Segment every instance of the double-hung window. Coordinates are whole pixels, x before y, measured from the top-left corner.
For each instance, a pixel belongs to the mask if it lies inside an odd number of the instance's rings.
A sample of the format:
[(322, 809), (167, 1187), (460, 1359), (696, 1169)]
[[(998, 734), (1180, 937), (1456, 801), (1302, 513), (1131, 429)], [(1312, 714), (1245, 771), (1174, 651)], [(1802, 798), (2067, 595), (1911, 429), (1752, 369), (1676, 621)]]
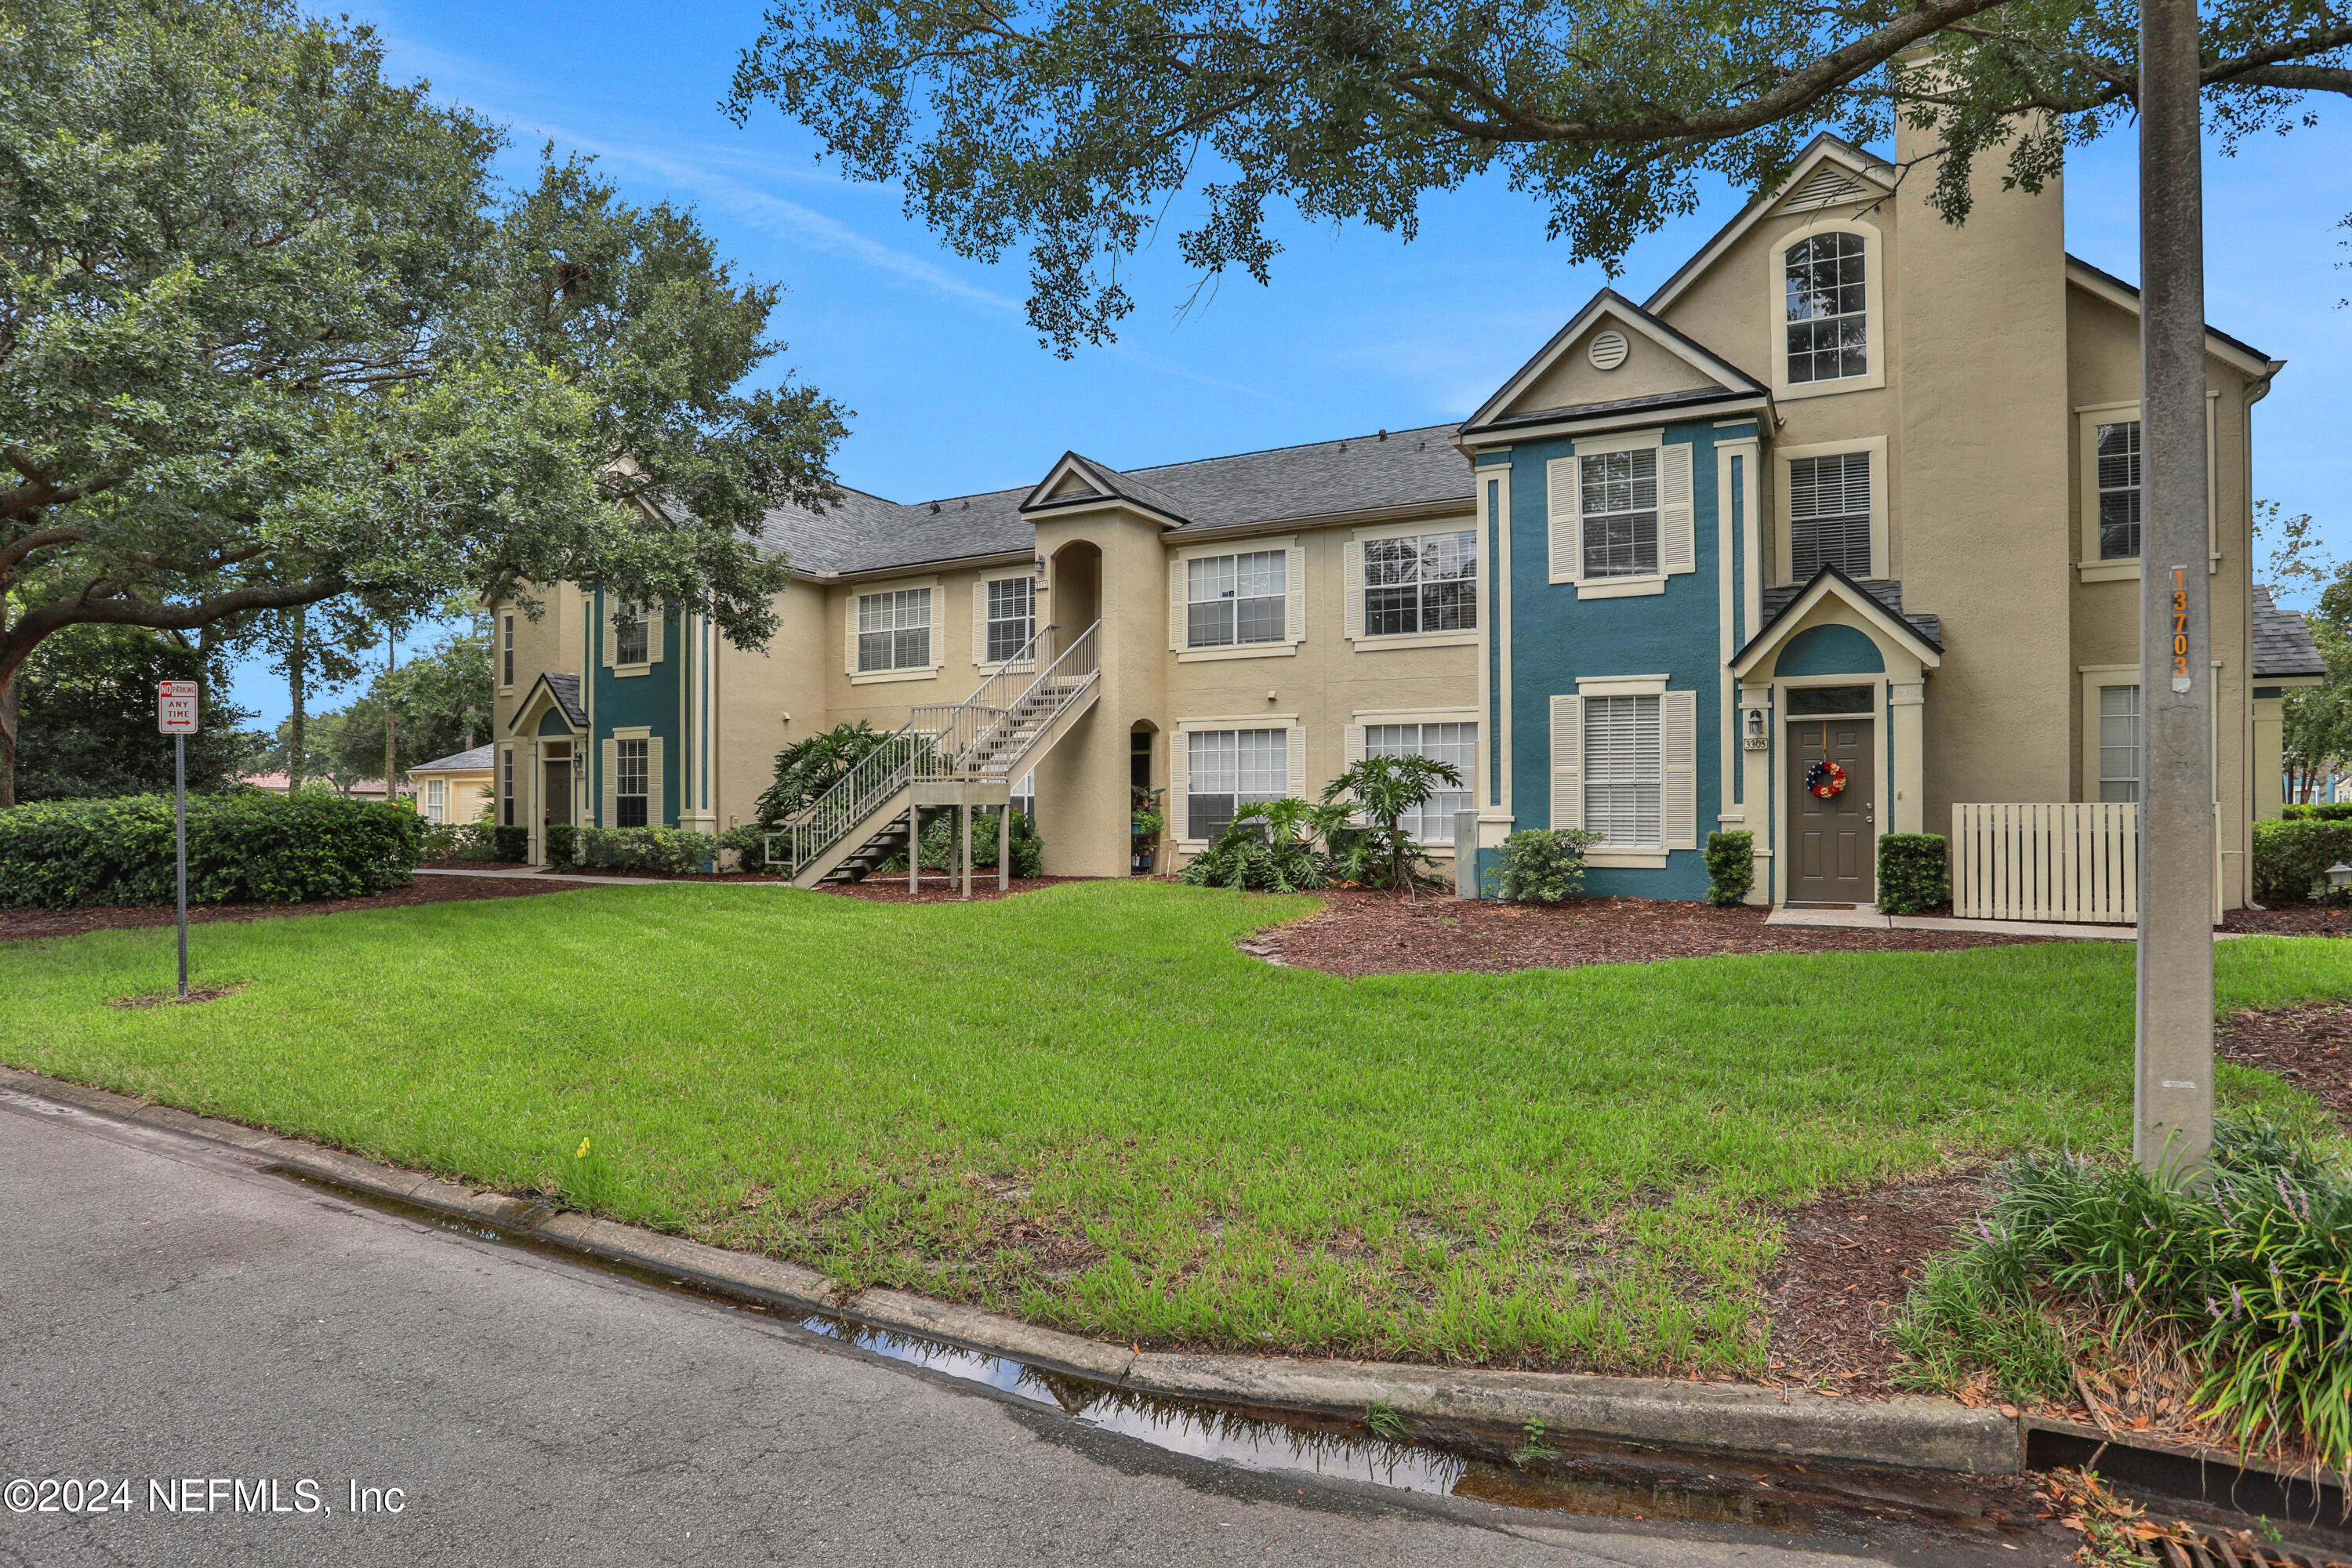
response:
[(2137, 802), (2140, 798), (2142, 738), (2139, 687), (2136, 685), (2102, 686), (2098, 689), (2098, 715), (2099, 799), (2103, 802)]
[(1276, 550), (1193, 559), (1186, 563), (1187, 646), (1194, 648), (1284, 642), (1286, 637), (1287, 552)]
[(1415, 840), (1451, 843), (1454, 813), (1473, 806), (1477, 725), (1463, 721), (1367, 725), (1364, 731), (1365, 758), (1418, 756), (1452, 765), (1461, 777), (1461, 786), (1440, 786), (1424, 805), (1399, 819), (1402, 829)]
[(1034, 579), (1026, 576), (990, 580), (986, 584), (985, 663), (1004, 663), (1015, 658), (1031, 643), (1034, 629)]
[(650, 623), (643, 609), (635, 605), (621, 605), (614, 609), (613, 621), (614, 661), (616, 666), (633, 666), (647, 664), (650, 654)]
[(438, 825), (446, 822), (446, 781), (439, 778), (426, 780), (425, 785), (426, 820)]
[(2099, 555), (2102, 560), (2134, 559), (2140, 555), (2141, 514), (2141, 426), (2138, 420), (2098, 424), (2095, 433), (2096, 490), (2099, 531)]
[(500, 750), (500, 821), (504, 826), (517, 826), (517, 814), (514, 747), (509, 746)]
[(506, 615), (501, 617), (501, 647), (500, 686), (511, 689), (515, 682), (516, 658), (516, 635), (513, 615)]
[(1655, 448), (1582, 456), (1578, 459), (1580, 493), (1582, 574), (1587, 579), (1658, 574), (1659, 569), (1659, 517), (1658, 454)]
[(1791, 384), (1809, 384), (1869, 374), (1864, 241), (1856, 234), (1834, 232), (1812, 236), (1790, 247), (1785, 254), (1787, 380)]
[(1581, 703), (1583, 726), (1584, 825), (1612, 849), (1663, 848), (1662, 809), (1663, 768), (1660, 697), (1654, 695), (1588, 697)]
[(860, 595), (857, 599), (857, 668), (859, 673), (927, 668), (931, 666), (932, 592), (929, 587)]
[(1191, 731), (1188, 736), (1187, 836), (1194, 839), (1213, 838), (1231, 824), (1240, 807), (1284, 797), (1288, 794), (1288, 730), (1276, 729)]
[(1477, 625), (1475, 532), (1465, 531), (1370, 540), (1363, 544), (1364, 632), (1373, 637), (1475, 630)]
[(1871, 576), (1871, 456), (1866, 450), (1793, 459), (1788, 464), (1791, 580), (1805, 584), (1824, 565), (1832, 565), (1857, 580)]
[(615, 826), (623, 828), (648, 826), (649, 788), (649, 742), (642, 739), (615, 741), (614, 745), (614, 785)]

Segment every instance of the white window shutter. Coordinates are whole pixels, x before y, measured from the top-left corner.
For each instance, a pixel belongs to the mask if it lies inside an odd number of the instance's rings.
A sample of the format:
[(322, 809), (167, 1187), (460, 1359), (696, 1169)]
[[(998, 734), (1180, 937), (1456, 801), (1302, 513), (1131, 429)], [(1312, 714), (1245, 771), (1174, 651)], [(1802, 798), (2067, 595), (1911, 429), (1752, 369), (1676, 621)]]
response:
[(854, 676), (858, 672), (858, 652), (859, 595), (853, 592), (844, 595), (842, 600), (845, 631), (845, 672)]
[(1662, 571), (1665, 574), (1695, 573), (1695, 505), (1691, 446), (1687, 444), (1663, 446), (1659, 452), (1660, 552)]
[(1660, 698), (1662, 784), (1661, 797), (1663, 840), (1667, 850), (1697, 848), (1696, 766), (1696, 691), (1670, 689)]
[(984, 578), (976, 580), (973, 585), (973, 603), (971, 659), (976, 667), (987, 663), (987, 616), (989, 597), (989, 582)]
[(1345, 764), (1350, 767), (1365, 759), (1365, 726), (1359, 724), (1351, 724), (1345, 727)]
[(1305, 793), (1305, 751), (1302, 730), (1294, 726), (1286, 731), (1286, 794), (1294, 797), (1302, 797)]
[(647, 740), (647, 825), (653, 826), (666, 826), (664, 793), (664, 740), (656, 735)]
[(656, 598), (643, 611), (647, 626), (647, 661), (649, 665), (661, 662), (664, 657), (664, 647), (666, 639), (666, 618), (660, 601)]
[(1287, 592), (1286, 638), (1293, 643), (1304, 640), (1306, 629), (1305, 608), (1305, 552), (1303, 546), (1292, 545), (1286, 552), (1286, 574)]
[(1557, 695), (1550, 698), (1551, 828), (1582, 828), (1582, 728), (1580, 698), (1573, 695)]
[(1170, 837), (1179, 838), (1189, 837), (1189, 816), (1186, 798), (1189, 766), (1189, 734), (1181, 730), (1170, 732), (1166, 818)]
[(1547, 464), (1547, 503), (1549, 510), (1549, 582), (1571, 583), (1578, 579), (1580, 561), (1580, 495), (1576, 458), (1556, 458)]
[(1345, 634), (1350, 640), (1365, 636), (1363, 546), (1361, 541), (1349, 540), (1344, 546), (1343, 594), (1345, 600)]
[(614, 641), (613, 629), (614, 604), (610, 594), (599, 592), (602, 604), (601, 626), (602, 664), (604, 668), (614, 668)]
[(1180, 557), (1171, 556), (1169, 563), (1170, 608), (1170, 647), (1171, 651), (1181, 651), (1187, 645), (1186, 596), (1186, 562)]
[(604, 827), (611, 827), (616, 824), (615, 791), (617, 742), (610, 738), (600, 742), (601, 806), (597, 823)]

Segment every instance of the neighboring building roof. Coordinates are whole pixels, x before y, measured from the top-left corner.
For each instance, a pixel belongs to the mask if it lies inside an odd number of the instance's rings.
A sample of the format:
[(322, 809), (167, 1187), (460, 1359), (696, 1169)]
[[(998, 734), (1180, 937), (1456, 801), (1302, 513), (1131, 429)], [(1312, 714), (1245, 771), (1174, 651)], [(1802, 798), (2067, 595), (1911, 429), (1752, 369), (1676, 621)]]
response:
[[(1449, 423), (1124, 471), (1068, 453), (1053, 473), (1081, 472), (1097, 494), (1131, 500), (1181, 521), (1172, 532), (1186, 534), (1396, 508), (1473, 502), (1468, 465), (1449, 441), (1457, 427)], [(1051, 507), (1093, 499), (1087, 494), (1039, 499), (1041, 485), (905, 505), (857, 491), (844, 491), (842, 503), (820, 513), (794, 507), (769, 512), (761, 535), (796, 571), (814, 575), (862, 574), (994, 556), (1028, 556), (1034, 549), (1034, 528), (1023, 505)]]
[(407, 771), (412, 774), (425, 773), (488, 773), (492, 770), (493, 746), (486, 744), (431, 761), (412, 765)]
[[(235, 782), (258, 789), (284, 793), (289, 788), (289, 775), (282, 772), (242, 775)], [(380, 777), (357, 780), (344, 794), (352, 795), (383, 795), (384, 784)], [(305, 788), (314, 785), (331, 788), (331, 783), (320, 774), (306, 775)]]
[(2278, 608), (2268, 585), (2255, 584), (2252, 589), (2252, 676), (2256, 680), (2318, 679), (2326, 676), (2326, 666), (2302, 613)]

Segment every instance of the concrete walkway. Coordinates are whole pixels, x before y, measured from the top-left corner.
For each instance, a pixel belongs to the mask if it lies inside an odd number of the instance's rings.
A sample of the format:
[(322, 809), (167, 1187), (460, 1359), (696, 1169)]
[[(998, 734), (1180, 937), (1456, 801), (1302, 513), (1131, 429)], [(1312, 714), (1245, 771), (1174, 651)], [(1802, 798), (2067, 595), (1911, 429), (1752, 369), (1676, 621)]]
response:
[(722, 885), (782, 887), (787, 885), (781, 879), (761, 881), (706, 879), (674, 879), (562, 873), (532, 869), (468, 869), (418, 867), (415, 875), (554, 881), (605, 886), (649, 886), (688, 881), (705, 886)]
[[(2003, 921), (1927, 916), (1891, 916), (1867, 907), (1839, 909), (1781, 906), (1774, 909), (1765, 921), (1767, 925), (1981, 933), (2006, 936), (2124, 942), (2137, 942), (2137, 926)], [(2247, 933), (2215, 931), (2216, 940), (2231, 939)]]

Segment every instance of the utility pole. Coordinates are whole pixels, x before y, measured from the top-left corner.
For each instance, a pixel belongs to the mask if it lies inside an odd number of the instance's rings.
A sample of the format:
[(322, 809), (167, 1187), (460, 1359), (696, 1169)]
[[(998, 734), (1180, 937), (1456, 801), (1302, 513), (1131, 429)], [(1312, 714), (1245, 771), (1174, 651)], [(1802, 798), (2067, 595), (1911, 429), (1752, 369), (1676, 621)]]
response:
[(2199, 16), (2195, 0), (2142, 0), (2140, 14), (2142, 477), (2140, 706), (2143, 724), (2139, 829), (2135, 1157), (2143, 1171), (2197, 1171), (2209, 1156), (2212, 1132), (2214, 802), (2202, 263)]

